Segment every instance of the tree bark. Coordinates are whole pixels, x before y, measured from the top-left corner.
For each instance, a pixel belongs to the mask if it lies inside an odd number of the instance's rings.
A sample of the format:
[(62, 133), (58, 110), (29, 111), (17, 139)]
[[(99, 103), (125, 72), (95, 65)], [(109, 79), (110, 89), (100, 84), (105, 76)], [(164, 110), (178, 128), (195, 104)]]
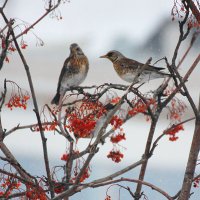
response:
[(196, 119), (195, 129), (192, 143), (191, 147), (187, 164), (185, 172), (185, 174), (184, 178), (180, 195), (178, 199), (179, 200), (188, 200), (190, 196), (190, 192), (194, 176), (196, 166), (199, 152), (200, 146), (200, 117)]

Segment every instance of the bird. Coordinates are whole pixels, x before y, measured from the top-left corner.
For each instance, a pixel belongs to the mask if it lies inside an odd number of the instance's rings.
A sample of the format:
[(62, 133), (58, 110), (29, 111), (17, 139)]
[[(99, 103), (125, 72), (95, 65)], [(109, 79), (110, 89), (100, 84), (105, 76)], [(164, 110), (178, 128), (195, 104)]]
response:
[(57, 90), (56, 94), (53, 99), (52, 98), (51, 104), (55, 104), (58, 105), (60, 101), (60, 98), (64, 98), (63, 97), (68, 89), (69, 90), (71, 87), (75, 87), (80, 85), (85, 79), (87, 75), (89, 68), (89, 62), (87, 57), (83, 52), (79, 45), (75, 43), (74, 43), (70, 45), (70, 53), (69, 57), (65, 60), (60, 74), (57, 86)]
[[(114, 50), (110, 51), (105, 55), (99, 57), (102, 58), (106, 58), (110, 60), (113, 64), (113, 66), (120, 78), (127, 82), (132, 83), (133, 83), (134, 79), (138, 72), (142, 73), (138, 75), (137, 83), (139, 83), (144, 84), (144, 83), (149, 81), (150, 80), (158, 78), (162, 78), (169, 77), (170, 75), (161, 71), (166, 68), (159, 67), (155, 67), (147, 64), (148, 65), (144, 66), (146, 64), (143, 64), (135, 60), (128, 58), (118, 51)], [(139, 70), (142, 69), (142, 71)]]

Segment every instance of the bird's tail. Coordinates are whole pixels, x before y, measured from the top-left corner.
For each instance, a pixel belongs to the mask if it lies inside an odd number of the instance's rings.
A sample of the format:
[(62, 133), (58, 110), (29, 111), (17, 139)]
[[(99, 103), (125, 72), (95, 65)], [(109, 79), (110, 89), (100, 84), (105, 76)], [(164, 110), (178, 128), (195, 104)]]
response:
[(51, 104), (55, 104), (58, 105), (59, 103), (60, 98), (60, 94), (58, 93), (56, 93), (56, 94), (53, 99), (52, 98)]
[(165, 78), (173, 76), (172, 75), (164, 72), (160, 72), (160, 71), (156, 74), (157, 78)]
[(167, 73), (164, 73), (165, 77), (172, 77), (172, 75)]

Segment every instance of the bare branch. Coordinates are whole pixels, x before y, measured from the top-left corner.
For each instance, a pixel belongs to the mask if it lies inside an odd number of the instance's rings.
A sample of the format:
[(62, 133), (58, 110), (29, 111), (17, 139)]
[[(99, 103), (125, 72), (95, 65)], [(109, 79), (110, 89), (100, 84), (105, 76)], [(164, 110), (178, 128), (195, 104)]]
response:
[(1, 141), (0, 142), (0, 148), (2, 152), (3, 152), (6, 157), (7, 159), (8, 157), (9, 162), (17, 171), (22, 177), (24, 179), (29, 182), (32, 182), (32, 178), (34, 178), (27, 172), (22, 167), (18, 162), (10, 151), (5, 144)]
[[(194, 133), (191, 146), (188, 160), (186, 168), (183, 182), (182, 187), (178, 200), (187, 200), (190, 195), (190, 192), (194, 176), (194, 174), (198, 157), (200, 148), (200, 115), (198, 115), (197, 117), (196, 115), (196, 120)], [(200, 107), (198, 110), (199, 114), (200, 112)]]
[[(34, 28), (34, 26), (38, 24), (41, 20), (45, 18), (48, 14), (54, 10), (60, 5), (61, 1), (62, 0), (58, 0), (56, 4), (53, 6), (51, 5), (53, 4), (49, 4), (49, 9), (45, 10), (47, 11), (33, 23), (31, 24), (33, 25), (31, 25), (19, 34), (15, 36), (15, 39), (17, 39), (23, 35), (28, 33), (27, 32)], [(13, 37), (10, 41), (10, 42), (14, 41)]]
[(138, 180), (136, 179), (135, 179), (122, 178), (118, 179), (110, 181), (105, 182), (98, 184), (91, 185), (90, 187), (94, 188), (103, 186), (112, 184), (122, 182), (131, 182), (141, 184), (151, 188), (151, 189), (156, 191), (161, 194), (169, 200), (173, 200), (173, 199), (170, 195), (160, 188), (152, 184), (145, 181)]
[(5, 7), (8, 1), (9, 0), (5, 0), (3, 6), (1, 7), (2, 11)]
[(184, 0), (184, 2), (187, 2), (187, 7), (188, 5), (190, 9), (198, 22), (200, 25), (200, 13), (198, 9), (194, 3), (193, 0)]
[(72, 186), (71, 188), (66, 191), (63, 192), (56, 197), (55, 197), (51, 200), (58, 200), (64, 197), (65, 196), (69, 196), (80, 191), (89, 187), (90, 187), (90, 185), (98, 184), (104, 182), (114, 179), (114, 178), (119, 176), (133, 169), (142, 164), (145, 160), (145, 158), (142, 159), (128, 166), (121, 170), (103, 178), (99, 179), (98, 179), (87, 184), (81, 185), (82, 186), (76, 185)]

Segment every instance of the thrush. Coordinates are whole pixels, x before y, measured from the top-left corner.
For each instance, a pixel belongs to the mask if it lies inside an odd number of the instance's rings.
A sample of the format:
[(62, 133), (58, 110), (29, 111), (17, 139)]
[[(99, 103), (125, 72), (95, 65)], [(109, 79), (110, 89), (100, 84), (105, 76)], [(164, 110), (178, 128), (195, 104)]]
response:
[(63, 67), (60, 74), (57, 86), (57, 92), (53, 99), (52, 98), (51, 104), (55, 104), (57, 105), (59, 104), (60, 98), (64, 96), (67, 90), (68, 90), (72, 87), (79, 86), (85, 79), (87, 75), (89, 68), (89, 63), (87, 58), (80, 47), (76, 43), (72, 43), (70, 47), (70, 53), (69, 57), (65, 60)]
[(158, 78), (163, 78), (171, 76), (161, 71), (166, 68), (156, 67), (149, 65), (143, 66), (146, 64), (143, 64), (135, 60), (133, 60), (124, 56), (123, 54), (117, 51), (113, 50), (111, 51), (110, 51), (105, 55), (104, 55), (99, 58), (106, 58), (110, 60), (113, 64), (115, 70), (121, 79), (130, 83), (131, 83), (134, 81), (135, 77), (140, 70), (141, 68), (142, 70), (138, 77), (137, 82), (138, 83), (144, 83), (150, 80)]

